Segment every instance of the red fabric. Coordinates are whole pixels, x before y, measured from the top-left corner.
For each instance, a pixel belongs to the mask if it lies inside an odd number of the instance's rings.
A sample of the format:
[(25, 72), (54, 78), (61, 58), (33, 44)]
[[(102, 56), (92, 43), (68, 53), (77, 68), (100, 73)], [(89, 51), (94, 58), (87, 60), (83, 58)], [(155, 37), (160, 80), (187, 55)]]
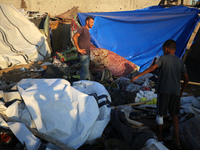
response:
[(96, 48), (92, 48), (94, 49), (91, 49), (91, 54), (90, 52), (91, 58), (91, 63), (90, 67), (91, 71), (102, 71), (105, 69), (109, 69), (113, 75), (118, 77), (121, 76), (125, 76), (129, 74), (134, 70), (138, 70), (139, 68), (138, 66), (131, 62), (120, 56), (115, 53), (105, 49)]

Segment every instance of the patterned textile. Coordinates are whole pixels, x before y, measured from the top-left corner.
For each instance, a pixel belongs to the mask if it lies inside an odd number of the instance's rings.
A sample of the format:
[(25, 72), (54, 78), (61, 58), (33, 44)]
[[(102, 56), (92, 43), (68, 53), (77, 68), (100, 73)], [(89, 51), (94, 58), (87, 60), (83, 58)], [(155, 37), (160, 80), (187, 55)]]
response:
[(91, 49), (90, 57), (91, 61), (90, 69), (94, 71), (102, 71), (105, 69), (109, 69), (114, 76), (125, 76), (129, 74), (134, 70), (139, 70), (139, 66), (138, 66), (122, 57), (113, 52), (110, 51), (106, 49), (96, 48), (92, 48), (94, 49)]

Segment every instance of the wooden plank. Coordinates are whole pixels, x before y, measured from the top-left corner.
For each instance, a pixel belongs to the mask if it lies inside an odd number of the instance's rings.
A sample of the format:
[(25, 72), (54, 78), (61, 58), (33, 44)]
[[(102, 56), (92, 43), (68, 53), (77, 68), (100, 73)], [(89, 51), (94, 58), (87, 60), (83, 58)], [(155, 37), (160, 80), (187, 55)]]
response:
[(190, 48), (195, 37), (200, 27), (200, 21), (196, 26), (187, 44), (187, 47), (185, 48), (189, 49), (190, 49)]
[[(133, 103), (121, 105), (124, 106), (132, 106), (145, 104), (148, 102), (150, 102), (150, 99), (149, 101), (141, 102)], [(114, 108), (117, 108), (117, 106), (114, 106)]]
[[(63, 150), (76, 150), (76, 149), (65, 144), (53, 138), (52, 137), (38, 131), (38, 130), (31, 128), (28, 126), (26, 126), (33, 134), (39, 138), (40, 138), (51, 143), (55, 145)], [(19, 121), (15, 121), (15, 120), (8, 117), (4, 114), (2, 113), (0, 113), (0, 116), (7, 122), (17, 122)]]

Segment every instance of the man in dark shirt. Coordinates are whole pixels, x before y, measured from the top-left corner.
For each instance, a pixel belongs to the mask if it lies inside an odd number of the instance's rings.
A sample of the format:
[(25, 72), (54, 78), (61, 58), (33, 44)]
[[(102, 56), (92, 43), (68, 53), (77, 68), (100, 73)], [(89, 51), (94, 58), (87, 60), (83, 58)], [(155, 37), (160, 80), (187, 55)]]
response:
[(79, 59), (81, 63), (80, 76), (80, 80), (84, 80), (88, 77), (89, 73), (90, 56), (90, 36), (89, 29), (93, 27), (94, 21), (94, 19), (90, 16), (86, 18), (85, 22), (86, 24), (80, 28), (79, 28), (77, 32), (73, 37), (74, 43), (79, 53)]
[[(152, 66), (151, 66), (136, 77), (132, 78), (132, 82), (139, 77), (153, 71), (157, 68), (159, 69), (158, 87), (157, 108), (157, 115), (156, 119), (158, 126), (158, 136), (159, 140), (162, 140), (162, 134), (163, 116), (166, 115), (168, 110), (172, 118), (173, 124), (173, 131), (175, 140), (175, 144), (179, 147), (180, 147), (179, 134), (179, 123), (177, 114), (179, 114), (180, 110), (180, 98), (182, 95), (188, 83), (188, 77), (183, 61), (176, 56), (175, 57), (176, 46), (176, 42), (173, 40), (168, 40), (163, 44), (162, 48), (165, 55), (161, 56), (158, 62)], [(180, 88), (180, 79), (181, 75), (183, 75), (184, 81), (182, 88)]]

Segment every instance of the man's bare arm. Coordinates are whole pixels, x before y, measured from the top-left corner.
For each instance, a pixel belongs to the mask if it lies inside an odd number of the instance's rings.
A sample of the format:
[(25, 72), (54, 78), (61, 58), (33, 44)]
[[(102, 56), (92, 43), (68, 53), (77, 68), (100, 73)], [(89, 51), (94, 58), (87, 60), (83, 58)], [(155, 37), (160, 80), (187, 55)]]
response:
[(86, 53), (85, 49), (80, 49), (80, 48), (78, 44), (78, 37), (81, 35), (78, 33), (76, 33), (72, 38), (76, 47), (79, 53), (80, 51), (81, 54), (85, 54)]
[(78, 37), (81, 35), (78, 33), (76, 33), (72, 38), (77, 49), (78, 51), (80, 49), (78, 45)]

